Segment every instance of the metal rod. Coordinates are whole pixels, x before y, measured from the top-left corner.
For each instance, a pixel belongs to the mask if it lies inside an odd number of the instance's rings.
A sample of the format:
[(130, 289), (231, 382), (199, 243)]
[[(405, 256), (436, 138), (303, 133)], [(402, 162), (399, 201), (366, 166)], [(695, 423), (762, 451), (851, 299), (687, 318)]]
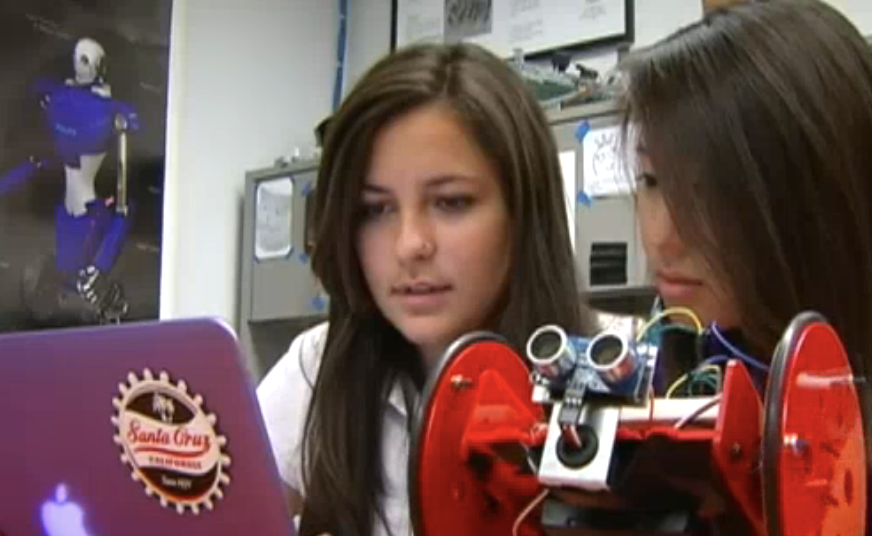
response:
[(123, 215), (127, 215), (128, 211), (128, 187), (127, 136), (128, 123), (126, 118), (119, 113), (115, 118), (115, 126), (118, 136), (118, 162), (117, 185), (115, 211)]

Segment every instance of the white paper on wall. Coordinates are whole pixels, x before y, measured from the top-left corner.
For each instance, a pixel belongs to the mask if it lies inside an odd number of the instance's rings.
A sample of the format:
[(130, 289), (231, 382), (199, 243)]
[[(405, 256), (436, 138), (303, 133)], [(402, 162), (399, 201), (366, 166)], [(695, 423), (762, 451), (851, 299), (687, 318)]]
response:
[(272, 180), (260, 182), (257, 187), (256, 201), (255, 248), (255, 257), (259, 260), (287, 257), (293, 249), (292, 241), (293, 203), (294, 185), (290, 176)]
[(583, 190), (588, 197), (607, 197), (627, 194), (632, 192), (633, 181), (624, 176), (620, 153), (620, 141), (621, 129), (619, 125), (592, 130), (587, 133), (583, 140)]

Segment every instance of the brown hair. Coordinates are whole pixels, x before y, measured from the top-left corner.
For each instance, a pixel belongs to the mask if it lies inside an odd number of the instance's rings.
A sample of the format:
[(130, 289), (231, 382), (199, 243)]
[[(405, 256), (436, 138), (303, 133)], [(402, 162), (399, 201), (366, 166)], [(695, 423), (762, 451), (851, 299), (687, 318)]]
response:
[[(772, 1), (746, 4), (714, 12), (662, 42), (629, 58), (622, 68), (627, 81), (625, 125), (640, 138), (657, 177), (657, 182), (681, 238), (701, 252), (736, 298), (744, 335), (759, 356), (770, 356), (786, 326), (796, 314), (806, 309), (821, 312), (842, 336), (856, 374), (865, 375), (872, 357), (872, 96), (872, 52), (858, 31), (840, 13), (820, 1)], [(867, 409), (869, 390), (861, 389)]]
[(345, 536), (370, 535), (376, 515), (385, 520), (378, 506), (383, 489), (381, 447), (381, 419), (388, 394), (396, 379), (411, 378), (420, 390), (424, 379), (423, 366), (415, 350), (378, 311), (366, 285), (355, 245), (359, 221), (361, 192), (376, 137), (387, 123), (430, 102), (440, 102), (452, 109), (497, 169), (511, 219), (512, 257), (505, 297), (490, 328), (504, 336), (518, 349), (537, 326), (555, 321), (578, 333), (587, 333), (573, 260), (556, 146), (542, 109), (508, 64), (476, 45), (421, 45), (399, 50), (380, 61), (362, 78), (330, 121), (316, 190), (314, 270), (331, 299), (328, 335), (306, 422), (304, 457), (305, 500), (303, 534), (326, 532)]

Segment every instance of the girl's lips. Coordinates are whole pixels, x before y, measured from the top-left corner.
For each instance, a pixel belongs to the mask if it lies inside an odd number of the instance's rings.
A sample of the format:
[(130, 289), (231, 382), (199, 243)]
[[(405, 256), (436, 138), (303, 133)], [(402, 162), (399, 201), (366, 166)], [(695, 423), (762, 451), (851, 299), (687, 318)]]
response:
[(658, 272), (655, 278), (655, 283), (659, 293), (665, 298), (677, 300), (686, 299), (703, 285), (701, 280), (666, 273)]
[(394, 297), (399, 300), (402, 308), (408, 312), (414, 314), (426, 314), (438, 312), (447, 303), (449, 294), (453, 289), (449, 286), (444, 286), (440, 287), (435, 287), (422, 291), (394, 292)]

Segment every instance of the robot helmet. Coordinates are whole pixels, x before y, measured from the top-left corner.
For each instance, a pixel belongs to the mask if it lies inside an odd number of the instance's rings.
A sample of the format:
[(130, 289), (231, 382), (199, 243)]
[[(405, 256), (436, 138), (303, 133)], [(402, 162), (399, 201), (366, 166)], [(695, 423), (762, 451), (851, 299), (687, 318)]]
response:
[(104, 74), (105, 68), (105, 52), (102, 46), (96, 41), (90, 38), (81, 38), (75, 45), (73, 57), (76, 83), (81, 84), (91, 84), (100, 81)]

